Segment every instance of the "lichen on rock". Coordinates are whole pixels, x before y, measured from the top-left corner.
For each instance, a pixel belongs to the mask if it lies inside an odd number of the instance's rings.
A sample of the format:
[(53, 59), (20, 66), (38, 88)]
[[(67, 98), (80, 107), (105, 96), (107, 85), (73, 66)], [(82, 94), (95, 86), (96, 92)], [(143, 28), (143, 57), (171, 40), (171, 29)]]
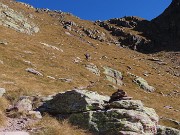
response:
[(130, 133), (139, 134), (147, 134), (152, 135), (157, 133), (156, 129), (159, 118), (154, 109), (145, 107), (140, 100), (122, 100), (109, 102), (110, 98), (111, 97), (107, 96), (99, 95), (98, 93), (86, 90), (79, 90), (75, 89), (77, 90), (72, 90), (62, 93), (56, 95), (50, 100), (44, 103), (39, 109), (41, 112), (45, 112), (59, 117), (64, 114), (72, 124), (91, 131), (96, 134), (115, 135), (122, 133), (126, 135)]
[(104, 74), (106, 75), (106, 79), (111, 82), (118, 85), (122, 85), (123, 84), (122, 79), (123, 81), (123, 76), (121, 72), (117, 70), (113, 69), (109, 67), (104, 67)]
[(39, 32), (39, 28), (33, 23), (26, 18), (23, 14), (14, 10), (0, 2), (0, 25), (2, 25), (9, 28), (13, 29), (19, 32), (24, 33), (31, 35), (31, 34)]

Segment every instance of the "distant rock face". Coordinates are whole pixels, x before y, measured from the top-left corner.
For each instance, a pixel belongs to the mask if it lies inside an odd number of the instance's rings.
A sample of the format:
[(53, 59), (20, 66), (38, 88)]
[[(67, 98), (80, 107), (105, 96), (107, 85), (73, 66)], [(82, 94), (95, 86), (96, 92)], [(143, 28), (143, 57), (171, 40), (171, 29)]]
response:
[(11, 28), (19, 32), (25, 33), (30, 35), (34, 33), (36, 33), (40, 30), (39, 29), (36, 25), (31, 22), (20, 13), (17, 12), (0, 2), (0, 25), (7, 26), (5, 27)]
[(140, 34), (138, 34), (139, 32), (135, 30), (134, 30), (139, 24), (140, 23), (144, 21), (145, 20), (137, 17), (131, 16), (128, 17), (118, 18), (111, 19), (106, 21), (98, 21), (95, 23), (102, 27), (111, 32), (112, 35), (117, 37), (119, 43), (115, 43), (116, 45), (121, 46), (127, 47), (131, 49), (139, 51), (143, 45), (148, 44), (150, 41), (144, 37)]
[(165, 50), (166, 51), (180, 51), (180, 39), (179, 41), (180, 35), (180, 1), (178, 0), (173, 0), (169, 7), (159, 16), (151, 21), (146, 20), (133, 16), (126, 17), (120, 18), (116, 18), (105, 21), (98, 21), (95, 23), (102, 27), (111, 32), (112, 35), (117, 37), (119, 41), (120, 46), (127, 47), (134, 50), (145, 53), (149, 53), (161, 51)]
[[(156, 35), (153, 36), (153, 43), (154, 41), (158, 48), (165, 48), (170, 49), (168, 50), (175, 49), (176, 51), (180, 51), (180, 39), (179, 41), (180, 35), (180, 1), (178, 0), (173, 0), (169, 7), (159, 16), (151, 21), (152, 24), (153, 22), (154, 31)], [(157, 42), (159, 43), (156, 43)]]
[(70, 122), (73, 124), (89, 130), (97, 134), (110, 135), (115, 135), (119, 134), (128, 135), (135, 135), (146, 134), (153, 135), (157, 133), (157, 125), (159, 118), (154, 109), (145, 107), (144, 106), (141, 101), (137, 100), (123, 100), (111, 102), (109, 104), (110, 97), (108, 96), (99, 95), (98, 93), (86, 90), (72, 90), (64, 93), (60, 93), (54, 96), (53, 99), (48, 101), (38, 109), (42, 112), (46, 112), (52, 114), (54, 114), (58, 116), (66, 114)]

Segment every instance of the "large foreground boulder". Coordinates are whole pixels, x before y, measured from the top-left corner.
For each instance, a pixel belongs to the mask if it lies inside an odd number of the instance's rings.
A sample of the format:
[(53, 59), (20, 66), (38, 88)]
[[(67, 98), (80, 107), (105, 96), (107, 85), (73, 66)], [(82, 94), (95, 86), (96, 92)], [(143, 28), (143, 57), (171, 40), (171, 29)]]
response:
[(60, 93), (54, 96), (53, 99), (45, 103), (40, 109), (42, 111), (43, 111), (55, 114), (64, 114), (75, 113), (84, 112), (92, 110), (99, 110), (104, 109), (104, 106), (105, 102), (108, 102), (110, 98), (107, 96), (99, 95), (98, 93), (90, 91), (84, 90), (79, 90), (75, 89), (75, 90), (68, 91), (63, 93)]
[(70, 122), (74, 125), (79, 126), (82, 128), (87, 129), (96, 134), (111, 135), (123, 134), (124, 135), (139, 135), (143, 134), (153, 135), (157, 133), (157, 127), (159, 118), (154, 109), (150, 108), (144, 107), (143, 103), (139, 100), (117, 100), (109, 102), (110, 98), (111, 97), (107, 96), (99, 95), (98, 93), (86, 90), (78, 90), (76, 89), (55, 95), (52, 100), (46, 102), (38, 109), (42, 112), (46, 112), (56, 116), (66, 115)]
[(156, 122), (153, 122), (147, 114), (140, 111), (133, 110), (119, 109), (110, 109), (108, 110), (95, 111), (83, 112), (85, 113), (72, 114), (69, 119), (71, 123), (75, 124), (90, 130), (97, 133), (102, 134), (112, 135), (121, 134), (129, 135), (129, 132), (139, 134), (154, 134), (157, 132), (156, 129)]

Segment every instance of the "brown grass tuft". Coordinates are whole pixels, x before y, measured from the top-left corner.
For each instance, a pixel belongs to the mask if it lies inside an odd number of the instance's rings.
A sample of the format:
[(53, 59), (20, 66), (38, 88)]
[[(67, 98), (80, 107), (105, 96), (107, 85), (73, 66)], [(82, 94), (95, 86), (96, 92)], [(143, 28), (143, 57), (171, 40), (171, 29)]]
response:
[(8, 106), (8, 101), (4, 98), (0, 98), (0, 127), (4, 125), (5, 123), (5, 113), (4, 115), (5, 110)]
[(91, 135), (85, 131), (74, 126), (73, 126), (66, 121), (59, 122), (59, 121), (49, 116), (45, 116), (44, 118), (43, 116), (43, 119), (34, 125), (33, 124), (32, 128), (39, 129), (37, 133), (31, 133), (34, 135)]

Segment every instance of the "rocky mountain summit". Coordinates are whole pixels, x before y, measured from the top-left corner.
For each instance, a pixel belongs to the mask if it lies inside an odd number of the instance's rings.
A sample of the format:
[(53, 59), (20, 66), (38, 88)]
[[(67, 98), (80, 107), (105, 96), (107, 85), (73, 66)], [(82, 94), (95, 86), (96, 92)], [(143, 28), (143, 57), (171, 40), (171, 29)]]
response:
[(127, 17), (111, 19), (106, 21), (97, 21), (98, 25), (105, 28), (106, 30), (111, 31), (112, 36), (117, 36), (120, 43), (122, 45), (128, 46), (129, 48), (142, 52), (149, 53), (166, 50), (167, 51), (179, 51), (180, 49), (179, 40), (180, 34), (179, 30), (180, 10), (179, 12), (180, 7), (179, 0), (173, 0), (171, 4), (161, 15), (154, 19), (150, 21), (148, 21), (138, 17)]
[(180, 64), (179, 41), (179, 1), (173, 0), (171, 5), (159, 16), (151, 21), (148, 21), (139, 17), (131, 16), (126, 16), (122, 18), (115, 18), (104, 21), (97, 21), (93, 22), (81, 19), (75, 16), (70, 13), (66, 13), (61, 11), (35, 8), (27, 4), (14, 1), (15, 0), (0, 0), (0, 29), (2, 34), (0, 34), (0, 122), (0, 134), (49, 135), (72, 135), (112, 134), (173, 135), (179, 135), (180, 123), (180, 107)]

